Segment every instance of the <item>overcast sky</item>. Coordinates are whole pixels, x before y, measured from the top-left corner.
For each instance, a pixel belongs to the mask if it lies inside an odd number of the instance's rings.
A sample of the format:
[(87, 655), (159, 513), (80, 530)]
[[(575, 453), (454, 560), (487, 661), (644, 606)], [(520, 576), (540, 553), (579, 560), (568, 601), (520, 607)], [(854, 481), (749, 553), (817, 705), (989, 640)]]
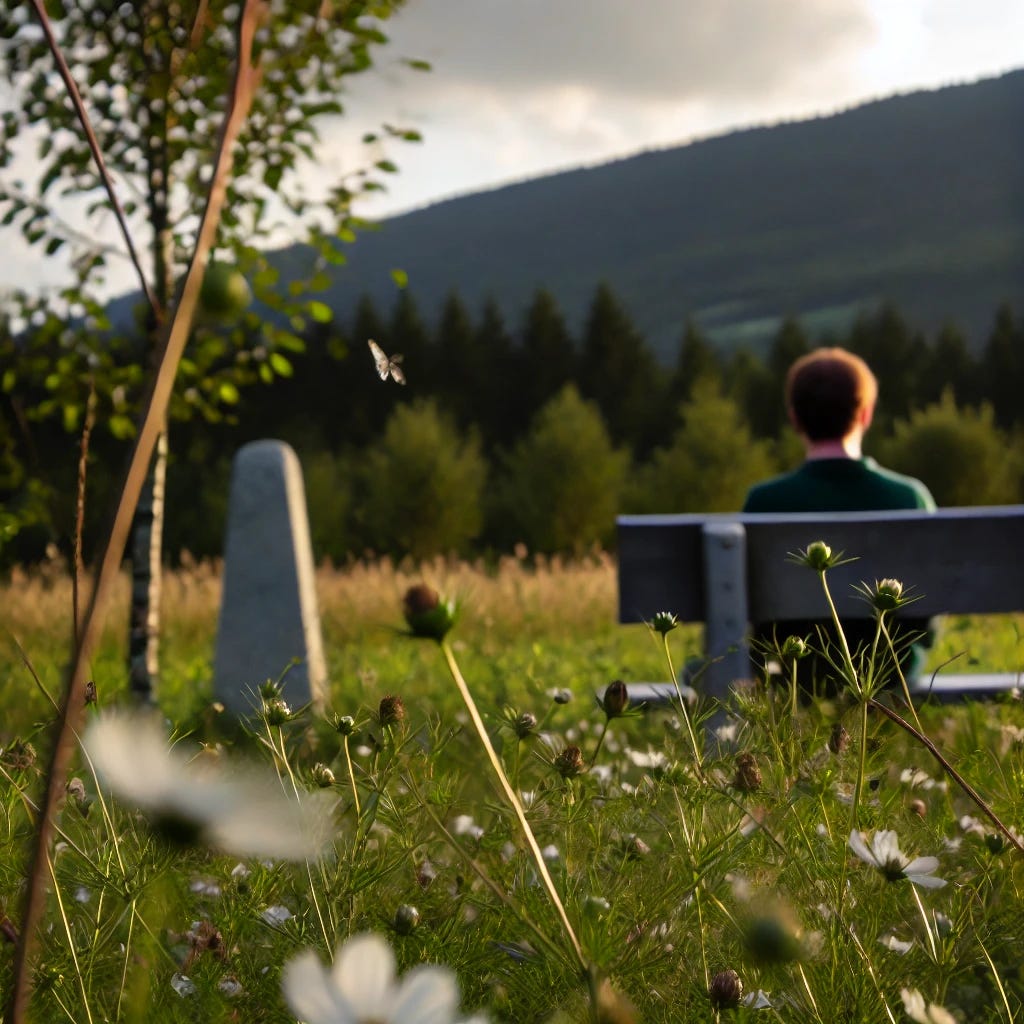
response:
[[(384, 121), (420, 129), (424, 143), (391, 147), (387, 153), (401, 166), (386, 195), (363, 208), (364, 214), (385, 215), (456, 195), (554, 171), (685, 142), (738, 127), (811, 116), (896, 92), (987, 77), (1023, 65), (1024, 5), (1020, 0), (623, 0), (413, 0), (386, 28), (392, 44), (377, 51), (378, 70), (355, 78), (346, 102), (349, 116), (326, 129), (319, 172), (328, 181), (357, 165), (358, 136)], [(19, 258), (8, 262), (7, 285), (39, 278), (41, 263)], [(397, 58), (423, 58), (434, 66), (430, 74), (412, 73)], [(16, 241), (7, 230), (1, 235), (9, 254)]]

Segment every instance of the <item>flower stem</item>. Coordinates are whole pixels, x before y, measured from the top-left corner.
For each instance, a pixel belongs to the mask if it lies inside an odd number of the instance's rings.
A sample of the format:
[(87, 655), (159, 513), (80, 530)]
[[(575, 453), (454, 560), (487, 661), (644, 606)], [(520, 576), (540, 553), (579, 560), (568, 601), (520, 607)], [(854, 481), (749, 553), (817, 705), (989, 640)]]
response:
[(350, 753), (348, 736), (343, 736), (343, 747), (347, 770), (348, 775), (353, 795), (354, 805), (356, 813), (357, 822), (361, 816), (361, 809), (358, 791), (354, 774), (353, 764)]
[(507, 777), (487, 732), (474, 700), (462, 675), (449, 643), (442, 639), (439, 643), (453, 679), (458, 689), (503, 792), (516, 816), (542, 881), (554, 906), (573, 951), (581, 967), (586, 970), (587, 962), (582, 949), (548, 869), (523, 807)]
[(675, 688), (678, 701), (691, 745), (698, 774), (703, 778), (704, 774), (701, 754), (689, 714), (687, 704), (682, 694), (674, 667), (667, 635), (662, 633), (662, 645), (668, 668), (669, 676)]

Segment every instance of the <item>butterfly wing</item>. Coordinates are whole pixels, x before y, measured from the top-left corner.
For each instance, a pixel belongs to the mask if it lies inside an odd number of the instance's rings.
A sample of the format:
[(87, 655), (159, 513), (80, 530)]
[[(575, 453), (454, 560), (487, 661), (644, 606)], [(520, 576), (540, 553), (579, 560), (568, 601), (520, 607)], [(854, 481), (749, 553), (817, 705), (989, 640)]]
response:
[(386, 380), (390, 371), (390, 361), (387, 356), (376, 342), (368, 338), (368, 346), (374, 359), (376, 370), (381, 380)]
[(402, 356), (396, 356), (391, 359), (389, 366), (391, 376), (394, 381), (401, 385), (406, 385), (406, 379), (402, 370), (398, 362)]

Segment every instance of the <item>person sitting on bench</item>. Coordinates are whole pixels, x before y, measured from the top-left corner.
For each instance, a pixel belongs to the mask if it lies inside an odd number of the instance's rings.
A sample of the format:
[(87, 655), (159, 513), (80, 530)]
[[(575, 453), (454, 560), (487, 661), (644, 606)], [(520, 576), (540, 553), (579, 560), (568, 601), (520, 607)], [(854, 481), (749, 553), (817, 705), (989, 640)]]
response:
[[(796, 470), (755, 485), (749, 490), (743, 508), (743, 513), (838, 512), (911, 509), (936, 510), (935, 500), (922, 481), (886, 469), (862, 453), (862, 441), (873, 419), (879, 384), (864, 360), (841, 348), (820, 348), (796, 360), (786, 376), (785, 397), (789, 418), (805, 447), (805, 460)], [(752, 647), (769, 650), (790, 635), (802, 636), (817, 647), (818, 630), (823, 627), (830, 644), (836, 639), (832, 623), (801, 621), (753, 624)], [(924, 660), (922, 646), (930, 645), (933, 636), (928, 621), (900, 617), (897, 630), (904, 636), (912, 632), (925, 634), (905, 650), (900, 662), (909, 679), (917, 674)], [(836, 675), (818, 658), (807, 658), (798, 663), (801, 685), (808, 690), (814, 682)], [(874, 621), (866, 619), (843, 624), (852, 652), (875, 637)], [(826, 682), (825, 690), (835, 689)]]

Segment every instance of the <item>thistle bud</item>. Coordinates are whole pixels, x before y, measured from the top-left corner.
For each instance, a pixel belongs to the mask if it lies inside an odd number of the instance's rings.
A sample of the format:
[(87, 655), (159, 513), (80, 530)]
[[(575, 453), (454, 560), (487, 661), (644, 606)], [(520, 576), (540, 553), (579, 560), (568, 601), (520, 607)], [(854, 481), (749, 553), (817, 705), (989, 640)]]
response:
[(742, 752), (736, 756), (736, 769), (733, 781), (733, 787), (744, 793), (751, 793), (760, 788), (762, 781), (762, 775), (754, 755), (748, 752)]
[(343, 736), (351, 736), (355, 728), (355, 722), (352, 716), (335, 716), (335, 728), (338, 733)]
[(281, 688), (278, 683), (271, 679), (267, 679), (259, 686), (259, 693), (262, 699), (268, 701), (280, 697), (281, 693)]
[(311, 770), (311, 776), (315, 785), (321, 788), (328, 788), (334, 785), (335, 781), (334, 773), (322, 762), (317, 762)]
[(908, 602), (902, 582), (891, 578), (876, 581), (873, 591), (869, 591), (870, 602), (878, 612), (894, 611)]
[(743, 994), (743, 986), (741, 978), (735, 970), (728, 969), (717, 973), (713, 976), (709, 985), (708, 993), (709, 1001), (715, 1010), (731, 1009), (738, 1006)]
[(396, 910), (393, 923), (395, 930), (402, 935), (408, 935), (420, 924), (420, 913), (416, 907), (408, 904), (402, 904)]
[(841, 722), (835, 722), (832, 728), (828, 742), (828, 749), (834, 754), (839, 755), (843, 753), (848, 749), (850, 742), (850, 735)]
[(440, 641), (445, 637), (455, 623), (457, 616), (457, 607), (454, 601), (444, 598), (433, 588), (425, 584), (421, 583), (408, 588), (403, 600), (403, 608), (406, 621), (413, 635)]
[(815, 541), (808, 545), (806, 549), (798, 554), (798, 559), (801, 563), (818, 572), (822, 572), (832, 567), (838, 560), (838, 556), (834, 556), (831, 547), (823, 541)]
[(532, 713), (527, 711), (522, 713), (516, 717), (513, 727), (516, 736), (520, 739), (524, 739), (533, 733), (537, 725), (537, 717)]
[(662, 611), (655, 614), (652, 619), (650, 625), (652, 630), (664, 636), (675, 628), (680, 624), (678, 619), (673, 613)]
[(625, 683), (621, 680), (616, 680), (607, 685), (603, 698), (599, 703), (608, 719), (622, 716), (629, 704), (628, 690)]
[(569, 778), (577, 776), (586, 770), (584, 758), (581, 750), (578, 746), (570, 745), (563, 749), (554, 759), (553, 763), (555, 768), (563, 778)]
[(783, 659), (790, 661), (794, 661), (799, 660), (810, 654), (810, 648), (807, 642), (803, 638), (791, 635), (786, 637), (780, 649), (780, 653)]
[(400, 724), (405, 718), (405, 711), (403, 699), (396, 695), (386, 695), (380, 700), (378, 711), (378, 721), (382, 727), (388, 727)]
[(273, 726), (279, 726), (285, 724), (292, 716), (292, 712), (288, 704), (282, 698), (276, 697), (268, 700), (264, 700), (262, 707), (262, 716), (268, 725)]
[(799, 960), (804, 952), (798, 929), (790, 914), (780, 911), (775, 913), (767, 913), (753, 918), (746, 927), (745, 942), (748, 950), (754, 958), (763, 963), (772, 963), (779, 964)]

